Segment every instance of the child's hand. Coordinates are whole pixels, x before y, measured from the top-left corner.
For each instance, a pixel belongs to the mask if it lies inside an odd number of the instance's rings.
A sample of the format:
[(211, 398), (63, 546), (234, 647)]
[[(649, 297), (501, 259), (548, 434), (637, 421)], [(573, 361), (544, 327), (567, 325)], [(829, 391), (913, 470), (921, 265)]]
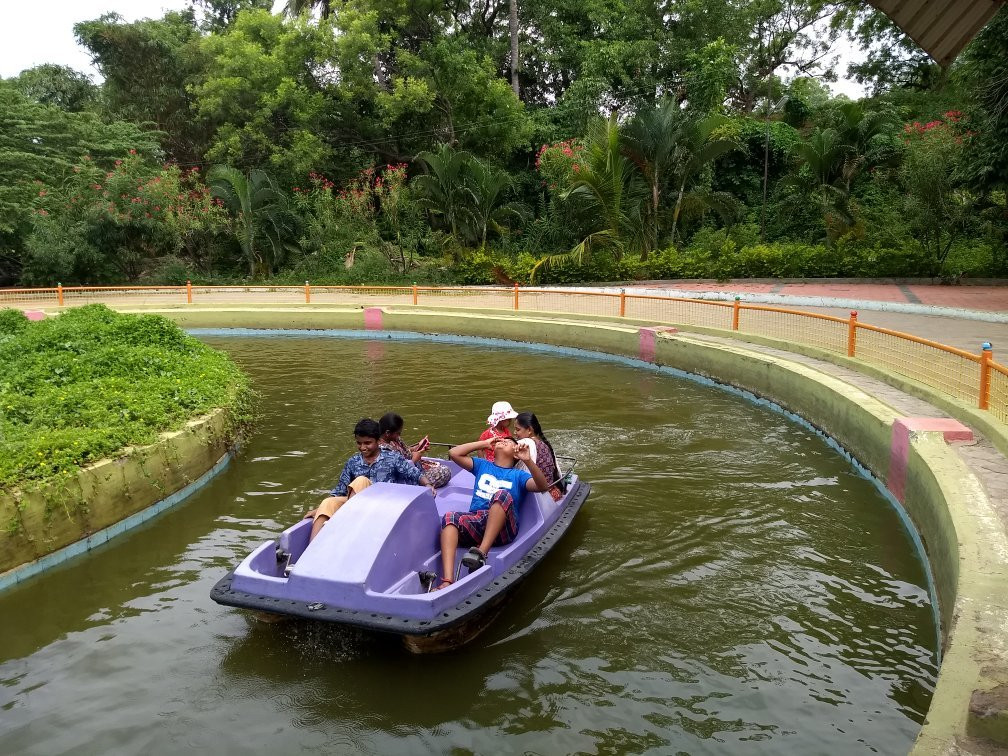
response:
[(524, 444), (518, 444), (515, 453), (515, 457), (520, 461), (528, 463), (531, 461), (531, 451), (530, 447)]

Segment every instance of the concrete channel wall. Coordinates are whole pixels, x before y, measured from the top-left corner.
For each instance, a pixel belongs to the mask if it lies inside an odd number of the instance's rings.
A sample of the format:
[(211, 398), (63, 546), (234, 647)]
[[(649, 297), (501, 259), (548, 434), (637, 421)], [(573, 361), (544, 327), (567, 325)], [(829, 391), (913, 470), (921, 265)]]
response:
[[(755, 350), (741, 340), (716, 344), (697, 335), (641, 323), (523, 312), (437, 310), (420, 307), (218, 307), (212, 310), (180, 309), (158, 310), (185, 327), (292, 329), (337, 329), (410, 332), (496, 338), (584, 349), (635, 358), (697, 374), (772, 401), (826, 433), (888, 488), (910, 517), (927, 552), (938, 595), (943, 662), (929, 712), (913, 751), (918, 754), (1002, 752), (1008, 745), (1008, 539), (980, 483), (949, 443), (972, 438), (971, 430), (949, 419), (906, 418), (879, 398), (818, 368)], [(996, 439), (997, 447), (1008, 447), (1004, 439)]]
[(80, 470), (72, 479), (16, 494), (0, 493), (0, 521), (5, 526), (0, 538), (0, 588), (22, 581), (66, 559), (89, 550), (153, 514), (183, 498), (189, 488), (227, 461), (232, 440), (224, 410), (218, 410), (189, 422), (182, 430), (163, 434), (154, 445), (125, 449), (117, 459), (107, 459)]
[[(751, 346), (741, 339), (710, 340), (701, 333), (687, 333), (642, 322), (543, 313), (437, 309), (405, 306), (390, 307), (238, 305), (118, 309), (161, 313), (186, 328), (240, 328), (305, 330), (326, 329), (369, 330), (380, 338), (384, 330), (494, 338), (591, 350), (655, 363), (705, 377), (771, 401), (824, 432), (883, 483), (908, 514), (926, 550), (937, 590), (943, 661), (928, 715), (914, 748), (916, 754), (1005, 752), (1008, 747), (1008, 537), (979, 481), (950, 444), (973, 437), (969, 428), (948, 419), (905, 417), (885, 401), (819, 367)], [(989, 424), (981, 428), (1000, 450), (1008, 449), (1008, 432)], [(200, 459), (204, 469), (214, 464), (221, 448), (210, 443)], [(936, 397), (932, 403), (969, 422), (970, 418)], [(787, 350), (794, 345), (774, 343), (775, 347)], [(130, 492), (131, 506), (140, 500)]]

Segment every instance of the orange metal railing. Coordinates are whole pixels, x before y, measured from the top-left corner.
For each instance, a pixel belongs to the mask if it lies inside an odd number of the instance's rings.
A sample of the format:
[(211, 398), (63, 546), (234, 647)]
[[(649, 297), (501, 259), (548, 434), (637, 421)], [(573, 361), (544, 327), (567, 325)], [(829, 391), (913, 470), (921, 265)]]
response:
[(907, 378), (988, 411), (1001, 422), (1008, 422), (1008, 368), (995, 362), (989, 343), (978, 355), (909, 334), (860, 323), (855, 312), (844, 318), (779, 307), (732, 302), (638, 294), (522, 287), (358, 286), (313, 285), (306, 281), (303, 285), (261, 285), (201, 286), (188, 283), (180, 286), (119, 286), (0, 289), (0, 307), (63, 307), (98, 302), (138, 305), (222, 304), (243, 301), (271, 304), (373, 304), (531, 311), (631, 319), (688, 327), (721, 329), (773, 339), (784, 345), (811, 347), (830, 356), (850, 357), (884, 371)]

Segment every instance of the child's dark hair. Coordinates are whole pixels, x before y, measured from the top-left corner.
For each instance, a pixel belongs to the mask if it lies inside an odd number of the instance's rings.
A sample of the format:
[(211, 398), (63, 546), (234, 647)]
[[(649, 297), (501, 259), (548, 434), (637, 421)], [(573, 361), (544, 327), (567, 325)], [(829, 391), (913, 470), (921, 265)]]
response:
[(370, 418), (362, 418), (356, 424), (353, 432), (355, 437), (365, 437), (379, 439), (381, 434), (379, 423)]
[(530, 428), (536, 436), (544, 442), (548, 448), (553, 458), (554, 468), (559, 475), (559, 468), (555, 453), (551, 444), (544, 434), (540, 424), (535, 414), (531, 412), (522, 412), (517, 415), (515, 419), (516, 424), (524, 428)]
[(404, 421), (402, 417), (393, 412), (388, 412), (379, 419), (378, 423), (381, 436), (388, 432), (401, 432), (404, 425)]

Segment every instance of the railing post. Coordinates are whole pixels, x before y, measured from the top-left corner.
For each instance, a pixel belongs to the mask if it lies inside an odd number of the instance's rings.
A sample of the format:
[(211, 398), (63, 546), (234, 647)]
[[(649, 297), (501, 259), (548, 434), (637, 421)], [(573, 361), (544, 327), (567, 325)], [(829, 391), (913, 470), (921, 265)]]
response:
[(518, 311), (519, 307), (519, 286), (517, 282), (515, 282), (514, 287), (514, 310)]
[(855, 357), (856, 348), (857, 311), (851, 311), (850, 313), (847, 344), (847, 357)]
[(412, 288), (413, 301), (413, 305), (418, 305), (418, 287), (415, 281)]
[(736, 296), (734, 299), (733, 307), (732, 326), (732, 330), (736, 331), (739, 330), (740, 306), (740, 297)]
[(984, 342), (982, 346), (980, 369), (979, 408), (986, 411), (989, 407), (990, 385), (990, 365), (992, 358), (992, 346), (990, 342)]
[(58, 282), (57, 288), (57, 292), (58, 306), (62, 307), (64, 303), (63, 290), (62, 284)]
[(304, 289), (305, 295), (305, 302), (310, 304), (310, 285), (308, 281), (305, 281)]
[(187, 280), (186, 288), (187, 292), (187, 303), (190, 304), (192, 303), (192, 287), (191, 280)]
[(625, 312), (626, 296), (625, 289), (621, 289), (620, 293), (619, 316), (624, 318)]

